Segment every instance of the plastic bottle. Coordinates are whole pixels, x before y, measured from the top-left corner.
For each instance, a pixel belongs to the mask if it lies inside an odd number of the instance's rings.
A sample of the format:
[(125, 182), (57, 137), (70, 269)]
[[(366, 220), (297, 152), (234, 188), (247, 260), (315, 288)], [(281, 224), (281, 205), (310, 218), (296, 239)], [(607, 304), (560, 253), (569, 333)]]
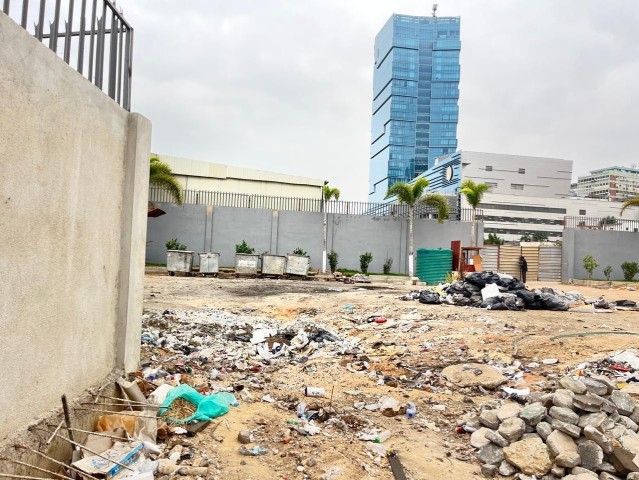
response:
[(297, 417), (300, 418), (305, 418), (305, 413), (307, 408), (307, 404), (303, 401), (299, 403), (297, 407)]
[(240, 448), (240, 452), (242, 455), (249, 456), (254, 456), (265, 455), (269, 453), (269, 451), (267, 448), (257, 445), (250, 449), (249, 449), (243, 445)]
[(407, 405), (406, 410), (406, 414), (408, 419), (411, 419), (415, 417), (416, 413), (416, 407), (414, 403), (410, 402)]
[(382, 432), (375, 438), (375, 443), (382, 443), (387, 440), (391, 436), (392, 432), (390, 430), (386, 430)]

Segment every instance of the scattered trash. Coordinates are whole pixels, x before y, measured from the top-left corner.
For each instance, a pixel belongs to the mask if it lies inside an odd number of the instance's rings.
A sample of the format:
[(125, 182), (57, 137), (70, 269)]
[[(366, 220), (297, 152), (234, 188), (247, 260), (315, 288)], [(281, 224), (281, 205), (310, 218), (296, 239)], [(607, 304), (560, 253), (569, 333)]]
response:
[(257, 445), (250, 449), (243, 445), (241, 445), (239, 450), (240, 454), (247, 456), (257, 456), (266, 455), (270, 452), (267, 448)]
[(324, 397), (325, 395), (325, 389), (320, 387), (310, 387), (306, 386), (304, 392), (307, 397)]

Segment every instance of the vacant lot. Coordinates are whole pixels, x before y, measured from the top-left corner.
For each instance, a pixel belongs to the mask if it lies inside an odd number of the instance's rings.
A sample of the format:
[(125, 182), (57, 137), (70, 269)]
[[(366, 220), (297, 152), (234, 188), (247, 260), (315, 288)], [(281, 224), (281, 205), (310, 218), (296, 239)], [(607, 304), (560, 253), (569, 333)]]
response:
[[(252, 396), (225, 415), (217, 428), (209, 427), (191, 440), (196, 451), (212, 460), (218, 479), (271, 479), (332, 478), (341, 479), (394, 478), (386, 459), (375, 453), (357, 434), (371, 427), (393, 432), (382, 445), (397, 452), (407, 474), (411, 479), (482, 478), (465, 434), (454, 433), (457, 421), (467, 412), (475, 412), (484, 403), (501, 401), (500, 392), (458, 387), (439, 376), (443, 367), (469, 362), (490, 363), (517, 373), (507, 385), (519, 388), (542, 389), (546, 382), (569, 367), (612, 351), (635, 346), (637, 337), (615, 334), (556, 337), (566, 333), (637, 331), (638, 312), (595, 314), (589, 312), (495, 311), (447, 306), (430, 306), (398, 299), (412, 287), (376, 284), (361, 286), (327, 282), (193, 278), (147, 275), (145, 290), (146, 325), (175, 332), (193, 330), (198, 336), (194, 349), (212, 347), (216, 352), (208, 363), (188, 372), (187, 379), (214, 387), (242, 388)], [(339, 337), (339, 342), (325, 341), (274, 359), (259, 358), (250, 342), (236, 340), (263, 322), (280, 330), (283, 344), (302, 327), (315, 333), (327, 331)], [(321, 432), (306, 437), (294, 430), (295, 406), (303, 399), (312, 407), (324, 407), (331, 419), (316, 423)], [(588, 297), (639, 301), (639, 292), (623, 289), (594, 289), (568, 286), (531, 284), (581, 292)], [(366, 409), (384, 396), (396, 399), (402, 405), (412, 401), (417, 407), (417, 416), (410, 421), (405, 415), (385, 416), (380, 411)], [(243, 430), (251, 430), (256, 443), (269, 449), (269, 454), (260, 458), (240, 455), (237, 434)], [(171, 351), (145, 344), (142, 358), (155, 366), (173, 365), (180, 356)], [(325, 398), (304, 398), (304, 386), (322, 387), (327, 391)], [(549, 358), (559, 359), (558, 364), (526, 368), (527, 364)], [(373, 314), (387, 319), (385, 323), (368, 323)], [(209, 317), (215, 326), (202, 327)], [(338, 476), (330, 476), (338, 467), (343, 473)], [(228, 341), (228, 348), (219, 350)]]

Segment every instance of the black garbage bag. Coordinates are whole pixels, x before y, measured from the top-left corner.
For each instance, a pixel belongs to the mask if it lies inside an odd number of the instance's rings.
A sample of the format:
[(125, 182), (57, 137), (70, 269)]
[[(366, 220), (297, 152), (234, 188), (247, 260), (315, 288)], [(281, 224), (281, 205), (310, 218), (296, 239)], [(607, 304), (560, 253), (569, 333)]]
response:
[(451, 284), (446, 291), (446, 293), (452, 295), (456, 294), (460, 294), (465, 296), (469, 295), (469, 293), (466, 287), (466, 283), (457, 281)]
[(508, 307), (502, 302), (498, 302), (486, 308), (493, 310), (508, 310)]
[(480, 288), (476, 286), (471, 283), (465, 282), (467, 283), (464, 283), (465, 290), (471, 294), (471, 295), (476, 294), (480, 294), (481, 290)]
[(540, 289), (542, 293), (546, 293), (550, 294), (555, 295), (555, 291), (551, 288), (549, 287), (543, 287)]
[(468, 298), (462, 295), (458, 294), (454, 294), (453, 296), (452, 294), (452, 303), (458, 306), (468, 306), (472, 303), (471, 302), (470, 298)]
[(436, 293), (428, 290), (425, 290), (420, 292), (419, 301), (420, 303), (425, 304), (440, 304), (441, 300), (440, 296)]
[(525, 303), (523, 300), (515, 295), (509, 295), (504, 298), (503, 303), (509, 310), (520, 311), (524, 309)]
[(480, 289), (483, 289), (487, 284), (494, 283), (498, 283), (500, 280), (500, 276), (492, 272), (474, 272), (469, 274), (465, 277), (465, 281), (474, 285)]
[(497, 297), (490, 297), (482, 301), (481, 306), (483, 308), (491, 307), (496, 304), (501, 302), (501, 301), (500, 297), (496, 296)]
[(479, 306), (481, 305), (483, 301), (483, 296), (482, 298), (481, 294), (475, 294), (469, 297), (471, 304), (471, 305), (475, 306)]
[(557, 296), (549, 293), (539, 293), (539, 299), (544, 309), (554, 311), (567, 311), (569, 307), (567, 303)]

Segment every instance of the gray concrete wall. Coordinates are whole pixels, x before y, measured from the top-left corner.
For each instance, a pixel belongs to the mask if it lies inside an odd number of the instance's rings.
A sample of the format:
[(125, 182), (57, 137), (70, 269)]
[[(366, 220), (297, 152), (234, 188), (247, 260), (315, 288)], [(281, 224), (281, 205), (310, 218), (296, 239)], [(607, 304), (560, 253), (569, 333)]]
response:
[[(639, 262), (639, 233), (633, 232), (603, 231), (596, 230), (566, 229), (563, 234), (562, 253), (562, 281), (566, 282), (575, 279), (588, 279), (588, 273), (583, 267), (583, 256), (592, 255), (600, 266), (593, 273), (593, 279), (605, 279), (603, 271), (609, 264), (613, 269), (611, 280), (623, 280), (623, 272), (620, 265), (625, 262)], [(639, 281), (639, 274), (634, 279)]]
[(4, 275), (0, 287), (0, 331), (2, 335), (0, 362), (4, 387), (0, 396), (0, 432), (3, 438), (52, 408), (60, 406), (60, 395), (66, 393), (71, 399), (106, 376), (115, 368), (135, 369), (139, 361), (139, 336), (142, 307), (141, 301), (150, 138), (150, 123), (138, 114), (129, 114), (4, 14), (0, 13), (0, 157), (2, 164), (0, 188), (0, 268)]
[[(321, 213), (266, 210), (196, 205), (176, 205), (159, 202), (159, 207), (167, 213), (163, 216), (148, 219), (147, 235), (148, 243), (146, 261), (152, 263), (166, 263), (165, 242), (175, 237), (190, 250), (220, 252), (220, 266), (234, 266), (235, 245), (244, 239), (259, 253), (286, 254), (298, 247), (303, 248), (310, 255), (312, 268), (321, 268), (321, 254), (323, 246), (323, 217)], [(339, 255), (338, 268), (359, 270), (359, 256), (367, 251), (373, 253), (373, 260), (368, 270), (381, 273), (386, 256), (393, 258), (393, 273), (407, 273), (408, 221), (402, 218), (328, 214), (328, 250), (334, 249)], [(470, 245), (471, 223), (451, 221), (438, 224), (436, 220), (416, 219), (414, 227), (415, 248), (450, 248), (450, 241), (461, 239), (465, 245)], [(483, 238), (482, 224), (479, 224), (479, 238)]]

